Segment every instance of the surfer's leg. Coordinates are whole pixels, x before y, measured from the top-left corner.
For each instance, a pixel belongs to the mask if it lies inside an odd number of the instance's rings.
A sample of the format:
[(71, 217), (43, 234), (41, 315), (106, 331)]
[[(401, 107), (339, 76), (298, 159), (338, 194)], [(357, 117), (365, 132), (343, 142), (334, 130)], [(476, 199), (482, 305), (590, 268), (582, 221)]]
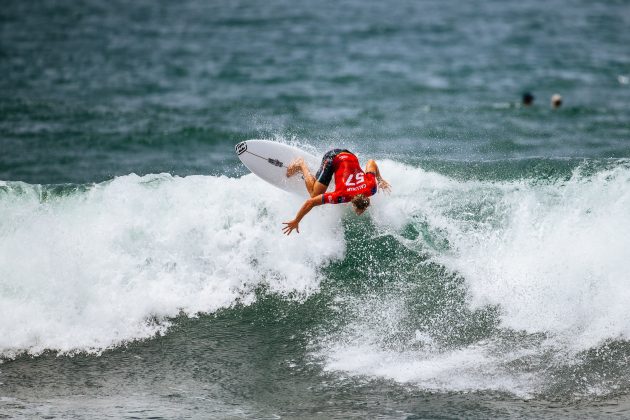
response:
[(311, 197), (314, 197), (321, 194), (325, 193), (328, 187), (328, 185), (322, 183), (313, 176), (305, 162), (302, 166), (302, 171), (305, 182), (306, 187)]
[(310, 195), (313, 196), (313, 188), (316, 181), (315, 177), (311, 174), (310, 170), (304, 161), (302, 160), (300, 165), (303, 176), (305, 183), (306, 188)]
[(309, 190), (311, 197), (314, 197), (321, 194), (325, 193), (328, 187), (327, 185), (323, 184), (318, 181), (315, 180), (314, 183), (312, 190)]
[(300, 157), (295, 159), (287, 168), (287, 177), (290, 177), (302, 171), (303, 178), (305, 182), (305, 186), (311, 197), (317, 195), (322, 193), (313, 194), (315, 190), (320, 190), (321, 188), (313, 189), (317, 183), (315, 177), (311, 174), (310, 170), (304, 160)]
[(325, 193), (331, 181), (335, 171), (333, 161), (336, 155), (346, 150), (340, 149), (334, 149), (329, 151), (323, 156), (320, 167), (315, 175), (313, 184), (309, 191), (311, 198), (324, 193)]
[(331, 181), (335, 171), (333, 162), (336, 155), (342, 151), (341, 149), (333, 149), (324, 154), (319, 168), (314, 178), (313, 187), (309, 191), (312, 197), (325, 193)]

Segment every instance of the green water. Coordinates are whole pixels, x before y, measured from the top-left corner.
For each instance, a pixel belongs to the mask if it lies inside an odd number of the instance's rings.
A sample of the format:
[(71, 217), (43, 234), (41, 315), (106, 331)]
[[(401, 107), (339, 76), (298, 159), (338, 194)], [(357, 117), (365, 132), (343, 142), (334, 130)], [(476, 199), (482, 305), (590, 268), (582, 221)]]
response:
[[(626, 1), (344, 2), (269, 1), (97, 2), (8, 0), (0, 9), (0, 372), (0, 417), (99, 418), (389, 418), (626, 417), (629, 409), (630, 319), (627, 314), (630, 231), (630, 7)], [(337, 206), (318, 208), (302, 223), (300, 236), (283, 238), (280, 225), (298, 210), (301, 201), (250, 176), (232, 151), (236, 142), (254, 138), (278, 140), (321, 154), (333, 147), (348, 147), (363, 159), (376, 158), (394, 191), (374, 204), (367, 217), (357, 218)], [(563, 95), (563, 106), (553, 110), (548, 102), (554, 92)], [(521, 93), (533, 92), (534, 106), (521, 106)]]
[[(336, 2), (316, 4), (278, 1), (264, 6), (246, 2), (125, 3), (9, 2), (2, 12), (0, 128), (3, 142), (0, 178), (36, 183), (91, 182), (129, 173), (222, 173), (237, 164), (229, 146), (240, 140), (255, 137), (295, 137), (323, 148), (343, 142), (380, 155), (454, 160), (484, 160), (531, 157), (628, 157), (628, 84), (619, 84), (619, 76), (628, 77), (628, 8), (626, 2), (474, 2), (466, 5), (437, 2)], [(514, 107), (525, 89), (534, 92), (536, 106), (530, 109)], [(556, 91), (564, 96), (564, 107), (554, 112), (549, 109), (549, 98)]]

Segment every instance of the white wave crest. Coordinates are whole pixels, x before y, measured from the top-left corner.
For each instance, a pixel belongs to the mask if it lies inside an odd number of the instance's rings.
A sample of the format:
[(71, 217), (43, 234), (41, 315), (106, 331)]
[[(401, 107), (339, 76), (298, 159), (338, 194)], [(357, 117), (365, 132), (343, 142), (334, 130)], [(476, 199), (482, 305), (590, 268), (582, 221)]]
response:
[(183, 178), (166, 175), (135, 176), (129, 175), (95, 186), (87, 191), (41, 200), (39, 187), (21, 184), (21, 193), (8, 191), (0, 197), (0, 355), (7, 357), (26, 351), (33, 354), (49, 349), (63, 352), (98, 351), (131, 340), (145, 338), (163, 332), (169, 325), (168, 318), (183, 313), (189, 315), (226, 308), (237, 302), (251, 303), (256, 286), (264, 285), (272, 292), (304, 296), (318, 289), (318, 268), (328, 260), (344, 255), (344, 243), (338, 239), (340, 209), (315, 210), (302, 222), (300, 235), (282, 236), (281, 222), (292, 218), (303, 201), (268, 185), (251, 174), (238, 179), (223, 177), (195, 176)]
[(399, 229), (402, 225), (419, 220), (426, 221), (436, 237), (449, 244), (448, 250), (434, 250), (434, 258), (453, 271), (463, 275), (475, 306), (489, 304), (501, 307), (503, 326), (529, 332), (546, 332), (565, 336), (579, 348), (588, 348), (607, 338), (630, 337), (630, 312), (626, 310), (630, 295), (630, 169), (623, 165), (587, 176), (578, 167), (570, 179), (544, 183), (521, 181), (505, 182), (459, 181), (388, 161), (384, 167), (398, 193), (382, 203), (373, 216), (381, 227)]
[[(508, 391), (525, 398), (540, 391), (553, 380), (546, 371), (550, 366), (577, 363), (580, 352), (600, 345), (608, 340), (630, 340), (630, 313), (627, 308), (630, 297), (630, 170), (625, 164), (586, 175), (580, 167), (567, 179), (544, 182), (532, 180), (494, 182), (486, 181), (461, 181), (386, 160), (381, 165), (383, 175), (392, 183), (393, 193), (389, 198), (381, 197), (370, 213), (378, 228), (398, 236), (403, 244), (418, 249), (463, 279), (468, 311), (488, 305), (498, 308), (499, 328), (508, 338), (490, 337), (452, 347), (433, 348), (431, 329), (441, 329), (439, 318), (434, 325), (418, 325), (415, 336), (408, 317), (414, 306), (402, 308), (399, 294), (384, 294), (375, 299), (349, 299), (357, 305), (352, 320), (339, 334), (317, 338), (323, 344), (314, 353), (323, 360), (325, 369), (415, 383), (426, 389)], [(409, 224), (417, 228), (417, 239), (408, 239)], [(531, 360), (538, 360), (539, 368), (531, 367)], [(384, 308), (377, 302), (389, 302)], [(455, 306), (444, 310), (458, 311)], [(437, 335), (451, 334), (440, 330)], [(526, 369), (515, 369), (515, 364)]]

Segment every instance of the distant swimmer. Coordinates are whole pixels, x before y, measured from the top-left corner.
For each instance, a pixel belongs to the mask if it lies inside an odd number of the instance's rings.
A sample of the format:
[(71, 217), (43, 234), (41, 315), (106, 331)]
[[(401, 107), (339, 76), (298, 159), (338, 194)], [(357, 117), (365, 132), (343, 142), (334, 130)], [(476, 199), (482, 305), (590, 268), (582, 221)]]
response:
[[(287, 168), (287, 177), (291, 177), (300, 172), (303, 174), (306, 188), (312, 198), (307, 199), (296, 215), (295, 219), (284, 223), (283, 232), (288, 236), (294, 229), (299, 234), (299, 223), (302, 219), (313, 207), (326, 204), (352, 203), (356, 214), (361, 215), (370, 204), (369, 197), (375, 194), (378, 188), (390, 192), (390, 184), (381, 177), (379, 169), (374, 160), (368, 160), (364, 172), (361, 168), (357, 157), (349, 151), (344, 149), (333, 149), (326, 153), (323, 158), (319, 169), (314, 177), (303, 159), (299, 158), (293, 161)], [(334, 192), (325, 193), (334, 174), (336, 188)]]
[(533, 94), (529, 92), (525, 92), (522, 96), (522, 104), (526, 106), (529, 106), (533, 104), (535, 98)]
[(556, 109), (561, 107), (562, 103), (562, 96), (559, 94), (553, 94), (551, 98), (551, 106)]

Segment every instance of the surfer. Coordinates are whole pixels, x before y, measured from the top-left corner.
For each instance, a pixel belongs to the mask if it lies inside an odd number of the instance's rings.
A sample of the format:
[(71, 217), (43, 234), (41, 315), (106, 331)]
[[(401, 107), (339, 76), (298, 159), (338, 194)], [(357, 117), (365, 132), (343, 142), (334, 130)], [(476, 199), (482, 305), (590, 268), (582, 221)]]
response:
[[(295, 219), (284, 223), (283, 232), (288, 236), (294, 229), (299, 234), (299, 223), (302, 219), (313, 207), (326, 204), (352, 203), (356, 214), (361, 215), (371, 203), (369, 197), (375, 194), (378, 188), (390, 192), (390, 184), (381, 177), (379, 169), (375, 161), (371, 159), (366, 164), (365, 171), (363, 171), (356, 156), (346, 149), (333, 149), (326, 153), (323, 158), (320, 167), (315, 176), (313, 176), (303, 158), (296, 158), (287, 168), (287, 178), (301, 172), (303, 175), (306, 187), (311, 197), (307, 199), (296, 215)], [(334, 174), (336, 188), (334, 192), (325, 193)]]

